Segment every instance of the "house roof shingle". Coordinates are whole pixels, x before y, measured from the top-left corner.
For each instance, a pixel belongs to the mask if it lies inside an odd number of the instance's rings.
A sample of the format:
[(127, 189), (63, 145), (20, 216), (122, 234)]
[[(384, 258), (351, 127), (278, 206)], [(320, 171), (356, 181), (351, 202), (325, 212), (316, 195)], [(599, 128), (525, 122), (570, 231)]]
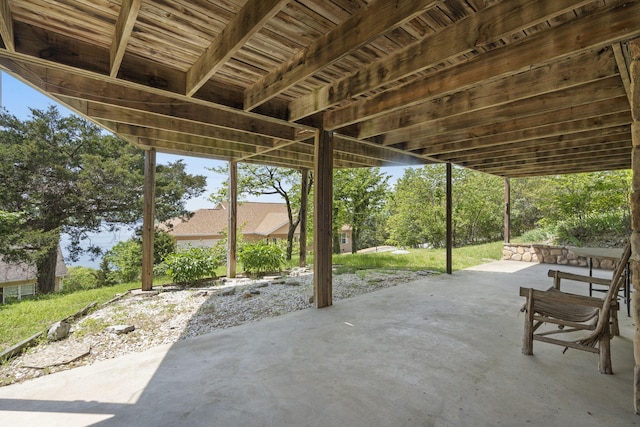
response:
[[(287, 224), (288, 220), (286, 205), (282, 203), (245, 202), (238, 204), (237, 220), (238, 228), (244, 234), (254, 234), (267, 235)], [(228, 227), (228, 203), (221, 203), (214, 209), (198, 209), (189, 220), (184, 221), (179, 218), (169, 221), (174, 227), (168, 232), (177, 237), (212, 235), (223, 235)]]

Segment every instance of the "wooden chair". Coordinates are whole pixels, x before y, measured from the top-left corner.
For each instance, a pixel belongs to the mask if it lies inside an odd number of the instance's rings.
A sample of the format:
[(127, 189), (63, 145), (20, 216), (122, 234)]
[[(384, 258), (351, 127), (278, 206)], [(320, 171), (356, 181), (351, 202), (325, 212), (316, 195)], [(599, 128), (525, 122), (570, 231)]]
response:
[[(610, 281), (597, 280), (599, 284), (608, 285), (609, 289), (603, 298), (579, 295), (561, 291), (560, 284), (562, 278), (587, 282), (595, 282), (593, 277), (552, 271), (548, 274), (554, 278), (554, 286), (545, 291), (528, 288), (520, 288), (520, 296), (528, 298), (522, 310), (526, 312), (522, 353), (526, 355), (533, 355), (533, 340), (562, 346), (566, 349), (572, 348), (599, 354), (599, 371), (604, 374), (612, 374), (610, 347), (611, 336), (618, 333), (617, 328), (618, 292), (625, 279), (625, 269), (630, 257), (631, 249), (629, 244), (625, 249)], [(585, 331), (581, 337), (564, 339), (550, 337), (550, 335), (571, 333), (578, 331)], [(557, 328), (540, 332), (536, 332), (544, 324), (555, 324)]]

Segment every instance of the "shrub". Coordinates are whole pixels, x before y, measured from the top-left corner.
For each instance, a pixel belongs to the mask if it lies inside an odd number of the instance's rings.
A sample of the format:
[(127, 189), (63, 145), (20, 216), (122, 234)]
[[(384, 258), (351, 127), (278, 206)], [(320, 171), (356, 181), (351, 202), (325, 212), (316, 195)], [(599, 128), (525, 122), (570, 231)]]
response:
[(188, 247), (166, 257), (165, 262), (167, 266), (167, 273), (175, 283), (183, 285), (193, 285), (199, 280), (209, 277), (216, 278), (215, 270), (221, 265), (221, 260), (216, 254), (213, 248), (195, 247)]
[(107, 252), (104, 257), (107, 259), (108, 264), (111, 268), (114, 276), (120, 283), (124, 283), (133, 281), (139, 277), (141, 273), (142, 253), (142, 244), (132, 239), (125, 241), (120, 241)]
[(95, 269), (79, 266), (68, 267), (68, 276), (63, 279), (63, 292), (74, 292), (80, 290), (84, 290), (96, 288)]
[(281, 247), (274, 245), (270, 245), (263, 242), (252, 244), (245, 244), (238, 256), (240, 262), (242, 263), (244, 271), (253, 275), (263, 275), (267, 272), (272, 272), (279, 271), (283, 266), (285, 262), (284, 252)]

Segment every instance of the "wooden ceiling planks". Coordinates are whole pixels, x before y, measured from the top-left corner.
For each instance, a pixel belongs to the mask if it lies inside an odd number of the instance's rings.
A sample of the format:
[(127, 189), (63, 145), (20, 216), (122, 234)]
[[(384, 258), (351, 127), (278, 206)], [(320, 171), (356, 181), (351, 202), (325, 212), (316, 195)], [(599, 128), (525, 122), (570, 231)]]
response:
[(0, 67), (138, 145), (174, 153), (304, 168), (313, 166), (312, 140), (320, 128), (334, 132), (335, 167), (359, 167), (439, 162), (448, 162), (502, 176), (525, 176), (631, 167), (628, 41), (640, 36), (640, 1), (550, 0), (439, 0), (435, 1), (359, 0), (175, 0), (0, 0)]

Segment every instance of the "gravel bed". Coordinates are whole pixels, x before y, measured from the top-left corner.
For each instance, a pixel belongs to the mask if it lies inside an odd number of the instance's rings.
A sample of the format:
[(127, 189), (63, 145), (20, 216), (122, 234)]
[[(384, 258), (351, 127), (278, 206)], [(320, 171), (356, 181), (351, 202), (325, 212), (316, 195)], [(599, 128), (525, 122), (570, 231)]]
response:
[[(212, 331), (312, 307), (313, 287), (311, 274), (304, 270), (295, 270), (286, 278), (266, 280), (232, 279), (217, 287), (180, 289), (168, 287), (153, 296), (128, 295), (97, 310), (72, 325), (70, 334), (66, 339), (55, 342), (44, 342), (31, 348), (24, 354), (0, 365), (0, 386), (116, 357), (208, 333)], [(334, 301), (348, 298), (415, 280), (431, 273), (401, 271), (387, 272), (363, 270), (354, 274), (333, 275), (332, 295)], [(45, 366), (32, 367), (34, 358), (42, 359), (49, 354), (63, 354), (76, 352), (83, 347), (87, 353), (72, 362)], [(125, 334), (117, 334), (106, 329), (114, 325), (134, 325), (135, 331)]]

